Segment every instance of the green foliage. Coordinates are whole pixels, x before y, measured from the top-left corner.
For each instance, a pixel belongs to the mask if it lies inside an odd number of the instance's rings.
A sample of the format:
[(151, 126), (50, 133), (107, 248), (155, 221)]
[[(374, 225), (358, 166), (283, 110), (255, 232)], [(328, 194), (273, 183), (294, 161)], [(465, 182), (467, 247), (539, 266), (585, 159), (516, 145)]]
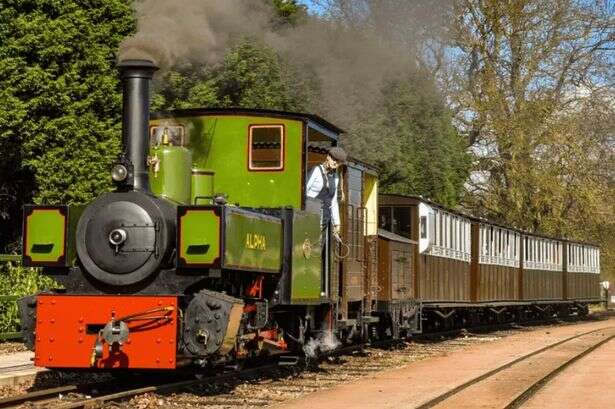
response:
[(273, 50), (265, 47), (261, 47), (246, 41), (233, 48), (226, 56), (222, 66), (215, 76), (219, 91), (218, 93), (223, 106), (231, 106), (273, 108), (289, 110), (297, 109), (299, 104), (296, 98), (289, 93), (292, 78), (288, 75), (281, 60)]
[(188, 64), (166, 74), (158, 84), (157, 92), (152, 101), (152, 108), (156, 110), (204, 107), (235, 107), (289, 110), (300, 110), (308, 99), (309, 89), (297, 85), (293, 71), (272, 49), (249, 40), (245, 40), (229, 50), (221, 64), (216, 66), (198, 66)]
[(615, 191), (614, 187), (615, 152), (613, 141), (615, 122), (614, 90), (612, 80), (613, 6), (610, 2), (556, 1), (529, 0), (522, 2), (488, 2), (470, 0), (456, 3), (451, 29), (452, 39), (455, 49), (452, 54), (449, 98), (458, 111), (458, 121), (465, 129), (476, 154), (474, 170), (478, 176), (471, 179), (466, 204), (474, 212), (523, 229), (596, 243), (601, 246), (601, 269), (604, 277), (615, 277)]
[[(46, 289), (55, 288), (59, 287), (54, 280), (47, 276), (40, 275), (39, 269), (25, 268), (8, 263), (6, 264), (0, 264), (0, 295), (12, 295), (21, 296), (30, 295)], [(0, 303), (0, 333), (19, 331), (19, 318), (16, 301), (4, 301)]]
[(7, 226), (4, 237), (0, 237), (0, 245), (14, 240), (19, 224), (21, 204), (33, 201), (37, 203), (81, 203), (89, 201), (108, 187), (107, 167), (119, 150), (121, 98), (114, 54), (121, 40), (135, 28), (129, 3), (122, 0), (90, 0), (85, 2), (73, 0), (5, 0), (0, 8), (0, 155), (3, 159), (0, 165), (0, 192), (13, 200), (0, 201), (0, 213), (10, 216), (8, 220), (0, 221)]
[[(114, 55), (119, 43), (136, 28), (129, 3), (122, 0), (89, 0), (85, 2), (73, 0), (6, 0), (0, 9), (0, 154), (4, 160), (0, 164), (0, 247), (15, 240), (19, 230), (21, 204), (33, 201), (37, 203), (86, 203), (108, 187), (107, 168), (119, 150), (121, 100)], [(351, 123), (344, 143), (355, 156), (374, 163), (382, 169), (382, 190), (425, 195), (448, 205), (457, 204), (467, 176), (468, 157), (432, 77), (421, 72), (388, 81), (382, 89), (376, 109), (366, 109), (360, 123)], [(245, 38), (230, 48), (218, 64), (183, 63), (158, 77), (152, 103), (153, 110), (179, 109), (199, 107), (243, 107), (315, 112), (326, 118), (332, 116), (320, 98), (324, 81), (314, 66), (283, 56), (255, 39)], [(270, 25), (283, 36), (309, 17), (305, 8), (295, 0), (261, 0), (274, 11)], [(353, 101), (341, 101), (338, 106), (353, 105)], [(2, 220), (3, 215), (11, 217), (8, 222)]]
[(273, 0), (272, 2), (277, 15), (277, 19), (273, 24), (279, 27), (285, 25), (294, 25), (302, 18), (307, 14), (306, 6), (298, 4), (296, 0)]
[(381, 112), (375, 117), (369, 117), (352, 130), (351, 135), (344, 140), (351, 152), (380, 168), (381, 189), (385, 192), (422, 195), (449, 206), (454, 206), (459, 203), (469, 172), (470, 156), (465, 150), (465, 142), (452, 125), (452, 117), (434, 83), (426, 74), (416, 73), (390, 82), (383, 90), (379, 104)]

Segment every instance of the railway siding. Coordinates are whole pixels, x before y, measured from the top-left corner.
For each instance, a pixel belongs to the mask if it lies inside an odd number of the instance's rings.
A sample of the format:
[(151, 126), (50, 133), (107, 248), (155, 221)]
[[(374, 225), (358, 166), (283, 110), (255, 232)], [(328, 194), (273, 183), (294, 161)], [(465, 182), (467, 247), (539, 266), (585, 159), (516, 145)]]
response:
[(536, 409), (564, 407), (579, 408), (604, 408), (613, 407), (615, 393), (612, 385), (614, 372), (613, 367), (615, 360), (615, 340), (610, 340), (591, 353), (564, 369), (561, 374), (547, 384), (521, 406), (525, 409)]
[[(424, 405), (431, 408), (433, 400), (482, 376), (491, 371), (520, 359), (531, 353), (587, 332), (599, 330), (593, 338), (582, 337), (573, 344), (567, 345), (569, 358), (575, 356), (573, 352), (582, 352), (584, 346), (589, 347), (598, 341), (615, 334), (614, 329), (604, 330), (615, 326), (615, 318), (603, 321), (586, 323), (574, 325), (539, 329), (520, 333), (492, 342), (487, 345), (472, 345), (449, 354), (411, 363), (403, 368), (386, 371), (366, 377), (356, 382), (344, 384), (326, 391), (320, 391), (296, 400), (275, 406), (276, 408), (303, 409), (319, 407), (336, 408), (362, 407), (397, 408), (412, 408)], [(480, 403), (487, 407), (506, 407), (506, 405), (488, 405), (490, 398), (475, 393), (470, 395), (472, 407)], [(520, 385), (517, 395), (509, 394), (513, 399), (523, 392), (542, 377), (538, 376), (528, 380), (527, 385)], [(463, 407), (463, 405), (444, 405), (438, 407)], [(557, 362), (553, 361), (552, 368), (557, 366)], [(566, 359), (558, 361), (561, 365)]]
[[(506, 364), (483, 377), (476, 378), (476, 381), (434, 405), (429, 404), (421, 405), (420, 409), (436, 408), (440, 409), (451, 408), (474, 408), (478, 407), (493, 408), (503, 408), (516, 407), (521, 404), (552, 377), (557, 375), (560, 370), (601, 345), (615, 337), (615, 326), (572, 336), (547, 346), (543, 349), (522, 357), (510, 365)], [(477, 397), (480, 397), (480, 403), (477, 404)]]

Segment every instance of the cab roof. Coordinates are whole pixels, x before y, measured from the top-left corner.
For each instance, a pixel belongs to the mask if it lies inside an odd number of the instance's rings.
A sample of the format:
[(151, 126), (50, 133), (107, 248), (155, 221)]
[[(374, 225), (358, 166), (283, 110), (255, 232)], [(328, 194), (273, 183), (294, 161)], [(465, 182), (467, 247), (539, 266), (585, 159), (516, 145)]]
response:
[(313, 114), (276, 110), (247, 108), (192, 108), (188, 109), (171, 110), (151, 113), (151, 119), (162, 119), (172, 117), (185, 117), (202, 116), (225, 115), (237, 115), (248, 116), (273, 117), (300, 120), (316, 131), (336, 141), (339, 141), (339, 135), (343, 134), (344, 130), (317, 115)]

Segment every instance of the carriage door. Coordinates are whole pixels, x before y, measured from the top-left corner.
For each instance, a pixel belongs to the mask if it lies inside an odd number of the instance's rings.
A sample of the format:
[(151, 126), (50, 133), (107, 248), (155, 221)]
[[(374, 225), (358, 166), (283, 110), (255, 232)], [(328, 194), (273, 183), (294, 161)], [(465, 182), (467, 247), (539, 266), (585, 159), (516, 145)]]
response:
[(342, 250), (343, 274), (343, 288), (344, 300), (350, 315), (359, 310), (363, 301), (364, 239), (364, 225), (365, 209), (362, 203), (362, 189), (363, 185), (362, 170), (348, 163), (346, 173), (346, 191), (344, 218), (345, 242), (347, 246), (343, 246)]

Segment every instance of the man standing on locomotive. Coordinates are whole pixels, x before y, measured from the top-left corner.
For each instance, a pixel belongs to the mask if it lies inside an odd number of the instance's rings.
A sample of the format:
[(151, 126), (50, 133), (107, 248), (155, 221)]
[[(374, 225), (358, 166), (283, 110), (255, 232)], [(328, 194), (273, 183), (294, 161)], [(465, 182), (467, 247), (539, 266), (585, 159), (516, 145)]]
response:
[(337, 192), (340, 178), (338, 168), (346, 162), (347, 156), (346, 152), (340, 147), (332, 147), (329, 150), (325, 161), (312, 169), (306, 187), (306, 197), (309, 199), (315, 199), (321, 201), (321, 226), (323, 230), (327, 230), (331, 221), (334, 235), (339, 236), (340, 230), (340, 216)]

